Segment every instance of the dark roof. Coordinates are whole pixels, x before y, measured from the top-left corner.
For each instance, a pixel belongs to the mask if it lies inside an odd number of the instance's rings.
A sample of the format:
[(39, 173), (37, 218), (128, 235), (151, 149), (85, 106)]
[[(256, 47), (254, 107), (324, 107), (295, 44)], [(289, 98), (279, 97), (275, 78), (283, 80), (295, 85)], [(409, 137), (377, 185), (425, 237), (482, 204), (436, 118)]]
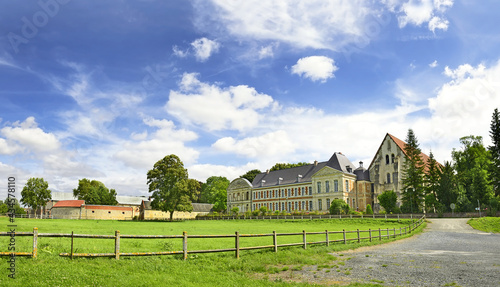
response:
[[(312, 176), (317, 172), (326, 166), (333, 168), (344, 173), (353, 174), (354, 165), (349, 160), (346, 156), (339, 152), (332, 155), (332, 156), (328, 161), (301, 166), (258, 174), (254, 179), (252, 183), (253, 188), (265, 187), (278, 185), (278, 181), (281, 177), (279, 184), (282, 185), (298, 183), (298, 182), (312, 182)], [(298, 176), (301, 175), (300, 181)], [(265, 182), (261, 183), (263, 179)]]
[(368, 170), (361, 166), (354, 170), (354, 174), (356, 174), (357, 178), (357, 180), (362, 181), (370, 181), (370, 175)]

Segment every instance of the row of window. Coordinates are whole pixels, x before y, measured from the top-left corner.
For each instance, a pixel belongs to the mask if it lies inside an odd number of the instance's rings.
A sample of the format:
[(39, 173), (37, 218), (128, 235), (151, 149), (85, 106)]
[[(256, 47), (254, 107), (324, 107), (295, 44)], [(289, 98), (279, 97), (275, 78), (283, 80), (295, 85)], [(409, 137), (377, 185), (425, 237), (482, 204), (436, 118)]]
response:
[(294, 197), (312, 195), (312, 187), (301, 187), (297, 188), (280, 189), (276, 190), (258, 191), (257, 191), (253, 193), (253, 198), (256, 199), (268, 199), (273, 198)]
[[(264, 206), (270, 211), (284, 211), (288, 212), (297, 211), (313, 211), (313, 201), (311, 200), (309, 201), (295, 201), (279, 202), (257, 203), (253, 203), (253, 210), (258, 210)], [(323, 210), (323, 200), (318, 198), (318, 210), (321, 211)], [(325, 210), (329, 210), (331, 202), (331, 199), (326, 199), (326, 206)], [(351, 207), (354, 208), (355, 206), (355, 200), (353, 197)], [(351, 203), (348, 198), (346, 203), (350, 204)]]
[[(333, 189), (334, 192), (338, 192), (339, 190), (339, 185), (338, 180), (334, 180), (334, 184)], [(325, 181), (325, 192), (328, 193), (330, 192), (330, 181)], [(348, 192), (350, 190), (349, 185), (349, 180), (345, 180), (345, 190)], [(317, 182), (317, 187), (318, 193), (321, 193), (322, 191), (321, 184), (322, 186), (321, 182)]]
[(386, 155), (386, 164), (393, 163), (395, 162), (395, 156), (393, 153), (390, 158), (389, 155)]
[[(395, 171), (392, 175), (392, 183), (396, 183), (397, 181), (398, 173), (396, 172)], [(389, 173), (387, 173), (386, 178), (386, 183), (389, 184), (391, 183), (391, 174)]]

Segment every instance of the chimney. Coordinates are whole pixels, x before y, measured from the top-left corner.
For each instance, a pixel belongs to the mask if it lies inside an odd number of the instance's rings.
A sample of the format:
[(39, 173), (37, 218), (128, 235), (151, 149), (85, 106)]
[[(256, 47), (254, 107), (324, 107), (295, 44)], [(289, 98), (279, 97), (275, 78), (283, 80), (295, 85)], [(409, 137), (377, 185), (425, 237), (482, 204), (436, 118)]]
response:
[(269, 170), (270, 169), (266, 170), (266, 174), (269, 174)]
[(316, 159), (314, 162), (314, 166), (317, 166), (318, 162)]
[(297, 182), (300, 182), (302, 178), (302, 175), (298, 174), (300, 175), (297, 175)]
[(352, 171), (352, 169), (349, 164), (348, 166), (347, 164), (346, 168), (347, 172), (351, 173)]
[(363, 167), (363, 161), (360, 161), (359, 163), (360, 167)]

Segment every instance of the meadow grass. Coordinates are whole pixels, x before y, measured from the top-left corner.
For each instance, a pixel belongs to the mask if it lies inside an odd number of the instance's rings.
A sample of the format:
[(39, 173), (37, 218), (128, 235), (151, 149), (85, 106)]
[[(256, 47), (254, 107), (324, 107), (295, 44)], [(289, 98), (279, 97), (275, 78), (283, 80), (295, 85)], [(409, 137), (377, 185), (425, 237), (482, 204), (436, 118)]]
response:
[(470, 219), (468, 222), (469, 225), (475, 229), (487, 232), (500, 233), (500, 218), (498, 217), (481, 217), (483, 218), (474, 219)]
[[(7, 278), (7, 256), (1, 259), (0, 285), (25, 286), (43, 285), (50, 286), (121, 286), (158, 284), (164, 286), (311, 286), (306, 283), (298, 283), (280, 280), (268, 281), (265, 275), (283, 272), (293, 273), (297, 266), (307, 265), (330, 264), (338, 259), (329, 253), (370, 245), (378, 244), (379, 240), (357, 242), (353, 241), (346, 245), (337, 243), (328, 247), (323, 244), (310, 246), (305, 250), (300, 247), (279, 248), (278, 254), (268, 250), (240, 251), (240, 259), (234, 259), (234, 252), (205, 254), (188, 254), (188, 260), (183, 261), (181, 255), (146, 257), (121, 257), (119, 261), (112, 258), (76, 258), (72, 260), (58, 254), (70, 251), (70, 238), (39, 238), (39, 250), (37, 259), (22, 257), (16, 257), (16, 279)], [(371, 219), (283, 220), (251, 220), (156, 222), (74, 220), (52, 220), (16, 219), (17, 231), (32, 231), (35, 226), (39, 228), (39, 233), (64, 233), (114, 235), (115, 230), (120, 230), (120, 234), (141, 234), (154, 235), (167, 234), (180, 235), (184, 231), (191, 235), (216, 234), (233, 234), (238, 231), (242, 234), (272, 233), (273, 229), (279, 232), (324, 231), (357, 230), (396, 228), (407, 226), (411, 221), (402, 219), (400, 224), (397, 220)], [(182, 250), (182, 239), (131, 239), (121, 238), (120, 252), (141, 252)], [(114, 249), (114, 239), (90, 239), (78, 238), (74, 240), (75, 252), (80, 253), (112, 253)], [(234, 238), (222, 239), (190, 239), (188, 241), (188, 250), (230, 248), (234, 248)], [(272, 245), (272, 237), (241, 238), (240, 246)], [(30, 252), (32, 247), (32, 237), (16, 237), (16, 251)], [(301, 236), (278, 237), (278, 244), (303, 241)], [(325, 240), (324, 235), (308, 235), (307, 242)], [(7, 237), (0, 237), (0, 251), (7, 251)], [(6, 227), (8, 223), (6, 218), (0, 218), (0, 226)], [(339, 239), (343, 236), (339, 234), (336, 238), (330, 234), (330, 239)], [(380, 242), (392, 241), (395, 239), (384, 239)], [(357, 234), (352, 233), (348, 235), (352, 238)]]

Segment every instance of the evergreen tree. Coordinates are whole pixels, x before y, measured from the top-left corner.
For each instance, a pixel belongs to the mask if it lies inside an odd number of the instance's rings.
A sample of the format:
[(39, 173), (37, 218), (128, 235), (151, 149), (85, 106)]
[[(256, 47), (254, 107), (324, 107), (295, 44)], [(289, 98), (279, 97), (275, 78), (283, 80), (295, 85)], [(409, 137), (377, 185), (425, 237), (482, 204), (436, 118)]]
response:
[(406, 140), (406, 145), (404, 150), (406, 158), (403, 164), (402, 175), (403, 173), (402, 180), (403, 189), (402, 196), (402, 212), (417, 212), (422, 210), (424, 195), (424, 163), (421, 157), (421, 152), (418, 141), (412, 129), (409, 129)]
[(490, 134), (492, 141), (492, 145), (488, 147), (489, 151), (490, 151), (492, 163), (490, 167), (490, 176), (491, 182), (493, 186), (493, 190), (496, 196), (500, 196), (500, 118), (498, 110), (499, 109), (495, 109), (492, 118)]
[(427, 171), (424, 182), (425, 184), (425, 206), (427, 211), (435, 213), (441, 207), (437, 199), (437, 194), (439, 186), (439, 182), (441, 175), (441, 170), (439, 165), (435, 159), (432, 152), (430, 152), (429, 157), (427, 161)]
[(441, 171), (437, 189), (437, 198), (440, 204), (444, 209), (443, 211), (451, 211), (450, 203), (456, 204), (458, 199), (458, 190), (455, 178), (454, 168), (450, 162), (445, 162), (443, 167)]

